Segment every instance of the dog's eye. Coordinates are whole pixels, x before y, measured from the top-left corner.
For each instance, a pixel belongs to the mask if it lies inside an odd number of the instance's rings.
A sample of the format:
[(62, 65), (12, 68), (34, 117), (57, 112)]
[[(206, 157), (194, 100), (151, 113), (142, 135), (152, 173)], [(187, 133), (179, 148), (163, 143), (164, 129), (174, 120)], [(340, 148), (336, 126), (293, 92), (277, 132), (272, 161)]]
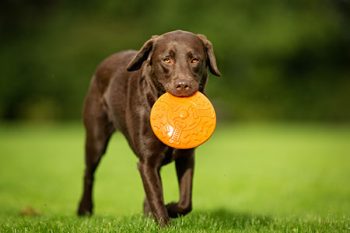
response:
[(200, 60), (196, 58), (192, 58), (191, 61), (192, 64), (197, 64), (199, 61)]
[(163, 62), (169, 64), (173, 63), (172, 62), (172, 59), (168, 57), (167, 57), (163, 59)]

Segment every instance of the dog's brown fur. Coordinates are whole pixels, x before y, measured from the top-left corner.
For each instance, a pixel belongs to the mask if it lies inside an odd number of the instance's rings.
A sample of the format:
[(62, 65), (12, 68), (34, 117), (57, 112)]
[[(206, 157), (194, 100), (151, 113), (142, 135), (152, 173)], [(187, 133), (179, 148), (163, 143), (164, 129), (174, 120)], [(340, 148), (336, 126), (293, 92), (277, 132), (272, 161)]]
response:
[[(152, 132), (149, 121), (151, 107), (160, 95), (168, 92), (176, 96), (189, 96), (198, 91), (203, 92), (207, 78), (207, 67), (215, 76), (220, 76), (212, 46), (205, 36), (183, 31), (174, 31), (159, 36), (155, 36), (148, 40), (139, 51), (128, 51), (120, 52), (110, 56), (101, 63), (94, 74), (85, 102), (83, 116), (86, 130), (84, 191), (78, 209), (78, 215), (91, 215), (93, 210), (92, 193), (94, 173), (106, 149), (110, 137), (116, 131), (123, 132), (130, 146), (139, 159), (138, 168), (140, 172), (146, 196), (144, 203), (144, 213), (152, 215), (160, 225), (166, 225), (169, 221), (169, 217), (175, 217), (189, 213), (192, 208), (192, 182), (194, 166), (194, 149), (181, 150), (168, 147), (158, 140)], [(179, 184), (180, 194), (179, 202), (164, 204), (163, 194), (160, 173), (160, 167), (174, 160)]]

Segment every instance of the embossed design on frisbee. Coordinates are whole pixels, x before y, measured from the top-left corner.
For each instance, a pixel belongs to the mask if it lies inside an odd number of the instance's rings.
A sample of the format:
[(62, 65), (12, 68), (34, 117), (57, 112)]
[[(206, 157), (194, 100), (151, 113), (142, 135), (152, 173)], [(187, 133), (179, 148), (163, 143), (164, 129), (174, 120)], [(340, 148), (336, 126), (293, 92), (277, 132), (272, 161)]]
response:
[(210, 101), (200, 92), (196, 92), (195, 94), (189, 97), (176, 97), (168, 93), (163, 94), (155, 103), (152, 108), (150, 119), (152, 129), (156, 136), (165, 144), (174, 148), (181, 149), (187, 149), (196, 147), (207, 141), (214, 131), (216, 124), (216, 116), (215, 111)]

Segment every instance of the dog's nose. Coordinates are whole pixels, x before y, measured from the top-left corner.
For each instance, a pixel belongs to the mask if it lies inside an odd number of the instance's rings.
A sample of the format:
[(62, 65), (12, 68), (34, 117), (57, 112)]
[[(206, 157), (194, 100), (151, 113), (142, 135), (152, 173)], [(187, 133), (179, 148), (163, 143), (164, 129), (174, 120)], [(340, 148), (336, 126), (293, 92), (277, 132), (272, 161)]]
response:
[(198, 88), (196, 85), (196, 83), (191, 81), (192, 80), (180, 79), (174, 82), (172, 87), (170, 91), (170, 93), (176, 96), (181, 97), (191, 96)]
[(176, 86), (176, 90), (180, 92), (189, 91), (191, 88), (190, 84), (188, 84), (190, 83), (184, 80), (181, 80), (177, 82), (175, 88)]

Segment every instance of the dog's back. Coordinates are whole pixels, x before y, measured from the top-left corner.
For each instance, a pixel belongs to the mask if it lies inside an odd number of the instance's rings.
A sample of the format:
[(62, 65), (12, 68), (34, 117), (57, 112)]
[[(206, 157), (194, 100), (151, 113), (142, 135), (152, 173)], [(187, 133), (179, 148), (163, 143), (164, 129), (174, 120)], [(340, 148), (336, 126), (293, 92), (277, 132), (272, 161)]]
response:
[(114, 130), (121, 128), (122, 132), (124, 130), (121, 122), (125, 122), (125, 115), (129, 86), (136, 80), (131, 80), (131, 76), (138, 76), (138, 72), (127, 72), (127, 66), (130, 61), (135, 55), (137, 51), (129, 50), (116, 53), (111, 55), (102, 61), (98, 66), (92, 79), (89, 90), (85, 98), (84, 111), (84, 123), (90, 125), (91, 118), (96, 118), (96, 113), (99, 112), (99, 118), (103, 118), (113, 124)]
[(105, 94), (107, 88), (112, 80), (122, 85), (126, 85), (126, 81), (124, 77), (130, 76), (130, 72), (127, 71), (127, 66), (130, 61), (135, 55), (137, 51), (130, 50), (124, 51), (113, 54), (108, 57), (101, 62), (98, 66), (95, 72), (94, 77), (92, 80), (93, 83), (90, 85), (97, 85), (100, 94), (103, 95)]

